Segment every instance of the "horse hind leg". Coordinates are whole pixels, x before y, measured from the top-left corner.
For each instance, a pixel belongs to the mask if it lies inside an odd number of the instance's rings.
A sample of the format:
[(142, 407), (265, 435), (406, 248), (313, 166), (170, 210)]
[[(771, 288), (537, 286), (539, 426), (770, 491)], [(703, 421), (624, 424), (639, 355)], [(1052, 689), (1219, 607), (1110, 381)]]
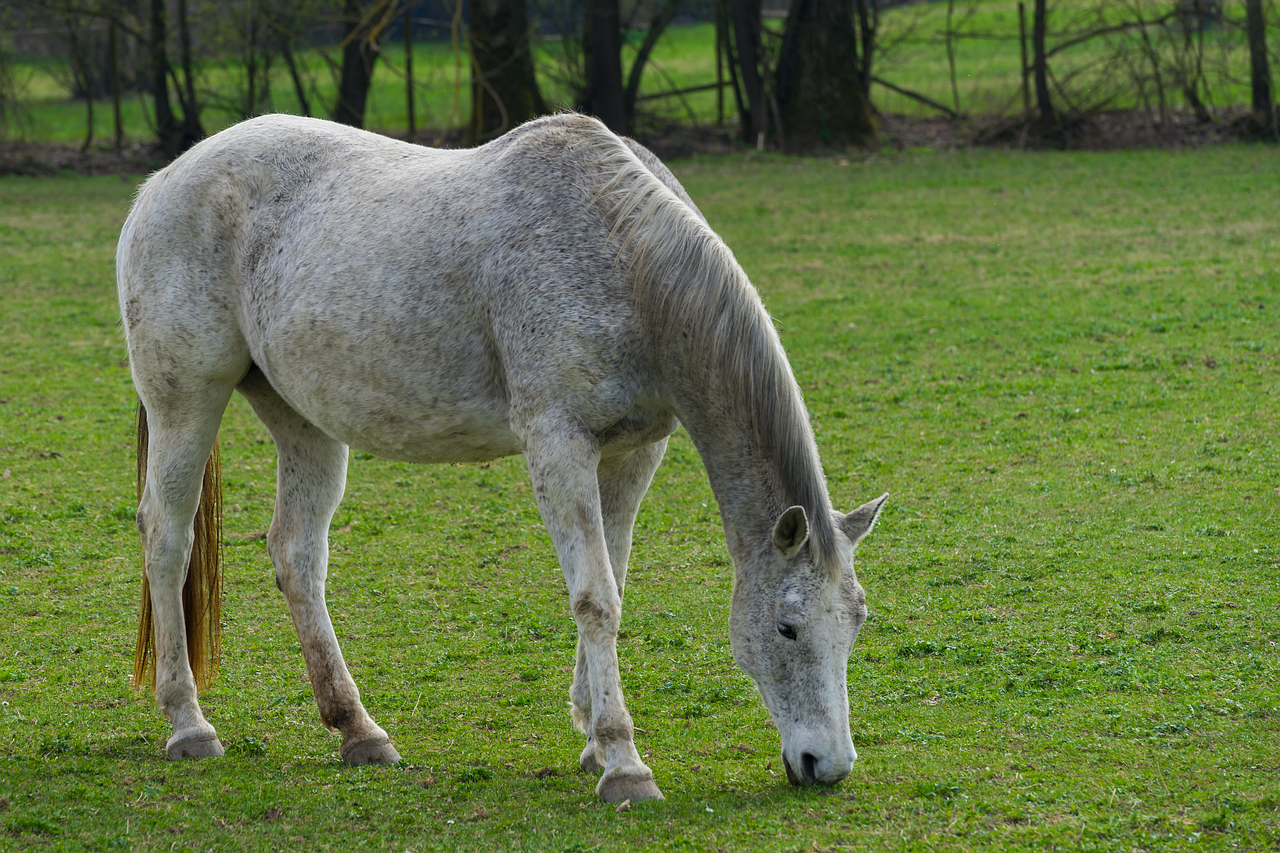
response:
[(328, 528), (344, 492), (348, 448), (313, 426), (281, 399), (259, 370), (253, 370), (238, 388), (271, 432), (278, 451), (277, 501), (267, 541), (278, 585), (284, 595), (297, 632), (321, 719), (328, 729), (342, 733), (341, 757), (349, 764), (393, 764), (401, 760), (385, 731), (374, 722), (360, 701), (359, 691), (343, 659), (325, 602), (328, 550)]
[(184, 394), (172, 393), (156, 399), (147, 413), (146, 474), (137, 516), (144, 552), (144, 561), (151, 611), (151, 626), (155, 660), (155, 696), (157, 704), (174, 727), (165, 747), (169, 759), (216, 757), (224, 753), (214, 727), (205, 719), (198, 703), (195, 678), (189, 660), (183, 591), (194, 541), (193, 521), (202, 498), (202, 483), (223, 411), (232, 389), (214, 385)]

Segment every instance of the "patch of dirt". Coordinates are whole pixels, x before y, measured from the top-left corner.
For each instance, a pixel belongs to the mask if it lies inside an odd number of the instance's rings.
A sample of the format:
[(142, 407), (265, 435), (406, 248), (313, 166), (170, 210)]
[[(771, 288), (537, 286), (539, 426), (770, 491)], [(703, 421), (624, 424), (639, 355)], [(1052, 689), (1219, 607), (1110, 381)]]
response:
[[(1152, 148), (1192, 148), (1259, 138), (1247, 107), (1225, 109), (1217, 121), (1202, 123), (1188, 110), (1173, 111), (1166, 120), (1152, 120), (1142, 111), (1113, 111), (1085, 117), (1066, 117), (1058, 127), (1046, 128), (1031, 120), (987, 117), (923, 118), (889, 114), (879, 116), (883, 150), (896, 151), (922, 148), (944, 150), (973, 147), (1016, 149), (1113, 150)], [(164, 166), (168, 161), (151, 146), (138, 142), (119, 151), (93, 147), (83, 152), (76, 146), (10, 141), (0, 143), (0, 175), (42, 176), (69, 169), (83, 175), (144, 175)], [(735, 126), (663, 124), (649, 120), (634, 136), (664, 160), (684, 158), (698, 154), (721, 154), (752, 150), (737, 135)], [(410, 141), (423, 145), (456, 148), (462, 143), (462, 130), (422, 129)], [(843, 155), (850, 152), (835, 149), (805, 153)]]
[(1258, 138), (1249, 110), (1243, 107), (1225, 109), (1217, 121), (1200, 122), (1190, 110), (1172, 110), (1165, 120), (1153, 119), (1139, 111), (1111, 111), (1083, 117), (1065, 117), (1058, 127), (1046, 127), (1034, 121), (1014, 120), (987, 123), (985, 127), (976, 128), (972, 144), (998, 147), (1104, 151), (1151, 148), (1163, 149), (1190, 148), (1242, 141), (1253, 141)]
[[(1247, 107), (1224, 109), (1216, 122), (1200, 123), (1190, 110), (1173, 110), (1165, 121), (1152, 121), (1145, 112), (1132, 110), (1108, 112), (1086, 117), (1066, 117), (1059, 128), (1044, 129), (1024, 119), (999, 119), (987, 116), (957, 118), (936, 117), (922, 118), (883, 113), (879, 118), (883, 150), (896, 151), (917, 148), (944, 150), (973, 147), (1084, 150), (1117, 150), (1151, 148), (1190, 148), (1240, 141), (1253, 141), (1259, 138)], [(727, 153), (751, 150), (737, 135), (735, 127), (697, 126), (656, 127), (635, 136), (663, 159), (686, 157), (696, 153)], [(839, 155), (850, 153), (837, 149), (805, 153)]]
[(150, 145), (138, 143), (126, 147), (119, 151), (113, 149), (103, 150), (94, 147), (82, 152), (78, 146), (67, 146), (50, 143), (35, 143), (11, 141), (0, 141), (0, 175), (23, 175), (35, 177), (55, 174), (60, 171), (71, 170), (83, 175), (128, 175), (147, 174), (166, 165), (166, 159), (156, 154)]

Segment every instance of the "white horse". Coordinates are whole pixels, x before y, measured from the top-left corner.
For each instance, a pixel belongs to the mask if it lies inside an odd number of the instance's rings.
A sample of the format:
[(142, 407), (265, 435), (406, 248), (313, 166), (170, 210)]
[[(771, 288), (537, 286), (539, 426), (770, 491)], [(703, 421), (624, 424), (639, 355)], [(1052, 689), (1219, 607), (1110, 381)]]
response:
[(846, 672), (850, 650), (867, 612), (852, 553), (878, 517), (885, 495), (846, 515), (832, 511), (803, 400), (771, 320), (743, 271), (668, 169), (649, 151), (585, 116), (566, 114), (533, 121), (474, 151), (435, 151), (319, 120), (273, 115), (244, 122), (197, 145), (144, 184), (121, 234), (117, 258), (119, 297), (140, 409), (138, 522), (146, 561), (135, 681), (145, 679), (153, 646), (155, 699), (173, 725), (168, 758), (217, 756), (223, 749), (197, 703), (197, 683), (217, 645), (216, 434), (233, 390), (245, 396), (271, 432), (278, 451), (277, 498), (267, 546), (297, 631), (321, 720), (342, 735), (341, 757), (352, 764), (400, 760), (387, 735), (366, 712), (341, 654), (325, 604), (328, 528), (344, 489), (349, 447), (413, 462), (462, 462), (525, 454), (540, 511), (563, 569), (579, 634), (572, 698), (572, 721), (587, 737), (581, 769), (602, 774), (596, 792), (608, 802), (662, 797), (634, 744), (632, 719), (623, 701), (616, 647), (633, 522), (671, 433), (683, 423), (708, 469), (736, 570), (729, 631), (735, 660), (756, 682), (781, 736), (783, 761), (792, 784), (834, 783), (848, 775), (856, 755), (849, 732)]

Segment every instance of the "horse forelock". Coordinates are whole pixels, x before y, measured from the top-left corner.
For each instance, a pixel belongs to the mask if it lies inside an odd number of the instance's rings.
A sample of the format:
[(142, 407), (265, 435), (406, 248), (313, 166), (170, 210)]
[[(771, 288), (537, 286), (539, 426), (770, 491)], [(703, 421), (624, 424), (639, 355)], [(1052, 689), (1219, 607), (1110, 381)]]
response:
[(631, 276), (637, 313), (646, 319), (659, 348), (682, 352), (683, 366), (694, 387), (704, 390), (719, 388), (736, 422), (749, 423), (756, 447), (772, 467), (783, 502), (804, 507), (810, 524), (810, 549), (815, 562), (833, 576), (840, 574), (835, 526), (820, 462), (804, 402), (770, 315), (730, 249), (690, 207), (648, 170), (624, 142), (603, 129), (592, 142), (592, 156), (603, 182), (592, 194), (592, 203), (606, 218), (616, 263)]

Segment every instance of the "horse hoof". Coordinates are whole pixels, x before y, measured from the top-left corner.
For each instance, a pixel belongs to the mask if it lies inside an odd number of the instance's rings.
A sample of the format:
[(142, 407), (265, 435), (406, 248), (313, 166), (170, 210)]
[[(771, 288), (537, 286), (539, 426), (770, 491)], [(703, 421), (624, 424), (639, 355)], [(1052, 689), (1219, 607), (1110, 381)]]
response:
[(166, 747), (167, 759), (172, 760), (178, 760), (202, 758), (214, 758), (224, 755), (224, 749), (216, 735), (211, 734), (190, 737), (179, 740), (170, 740)]
[(355, 766), (371, 764), (395, 764), (402, 759), (387, 737), (371, 738), (344, 744), (340, 751), (340, 756), (347, 764)]
[(597, 751), (593, 743), (589, 743), (584, 749), (580, 756), (579, 763), (582, 772), (590, 774), (596, 774), (601, 772), (604, 768), (597, 754)]
[(661, 800), (666, 799), (654, 781), (651, 772), (646, 768), (642, 775), (625, 775), (616, 771), (602, 777), (597, 787), (597, 794), (604, 802), (618, 803), (629, 799), (632, 803), (648, 800)]

